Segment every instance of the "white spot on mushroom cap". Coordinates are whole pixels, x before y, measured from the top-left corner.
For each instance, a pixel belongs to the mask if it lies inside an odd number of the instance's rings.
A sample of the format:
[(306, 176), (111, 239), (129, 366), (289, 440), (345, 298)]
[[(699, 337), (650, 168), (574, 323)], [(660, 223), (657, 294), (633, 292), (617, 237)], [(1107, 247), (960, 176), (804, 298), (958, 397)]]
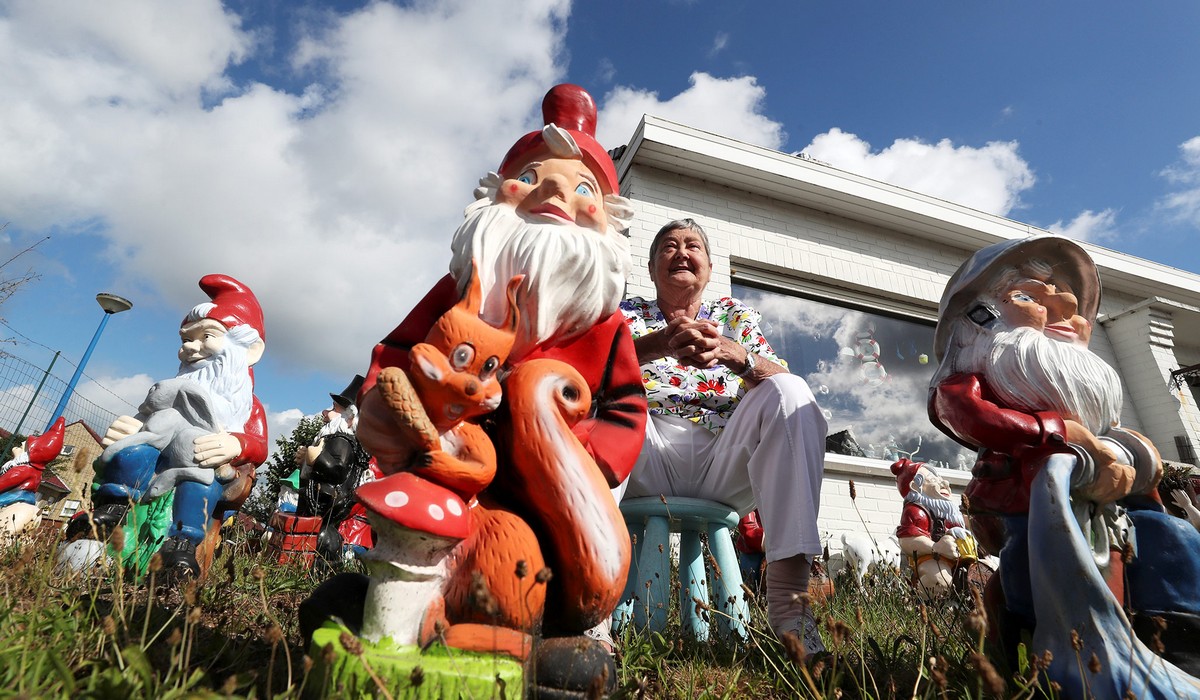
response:
[(456, 517), (462, 515), (463, 511), (459, 501), (449, 497), (446, 501), (446, 510)]
[(410, 499), (406, 492), (397, 490), (388, 493), (384, 500), (389, 507), (398, 508), (406, 506)]
[(430, 504), (428, 510), (429, 516), (438, 521), (445, 519), (445, 514), (442, 508), (435, 504)]

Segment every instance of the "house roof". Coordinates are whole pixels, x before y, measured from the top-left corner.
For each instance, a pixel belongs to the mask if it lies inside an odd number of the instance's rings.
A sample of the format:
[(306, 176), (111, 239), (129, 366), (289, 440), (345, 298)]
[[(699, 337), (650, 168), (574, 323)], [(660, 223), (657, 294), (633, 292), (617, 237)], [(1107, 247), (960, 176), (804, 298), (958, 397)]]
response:
[[(972, 251), (1003, 240), (1048, 233), (1039, 227), (998, 216), (851, 173), (814, 160), (742, 142), (646, 114), (617, 164), (622, 181), (635, 164), (720, 184), (930, 240), (940, 244)], [(1192, 273), (1085, 242), (1080, 243), (1098, 265), (1105, 288), (1141, 298), (1168, 298), (1191, 317), (1200, 312), (1200, 276)]]
[(52, 470), (46, 469), (43, 475), (41, 483), (38, 488), (40, 490), (44, 489), (58, 492), (62, 494), (66, 494), (71, 493), (71, 488), (64, 483)]

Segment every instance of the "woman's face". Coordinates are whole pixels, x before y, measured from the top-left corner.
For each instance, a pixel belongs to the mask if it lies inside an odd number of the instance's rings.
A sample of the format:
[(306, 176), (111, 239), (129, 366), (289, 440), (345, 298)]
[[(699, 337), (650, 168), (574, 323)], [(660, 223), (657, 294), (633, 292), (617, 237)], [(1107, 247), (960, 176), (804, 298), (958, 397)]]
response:
[(711, 278), (711, 263), (700, 234), (693, 229), (676, 229), (664, 235), (649, 264), (650, 275), (658, 290), (669, 289), (692, 289), (698, 291), (705, 289)]

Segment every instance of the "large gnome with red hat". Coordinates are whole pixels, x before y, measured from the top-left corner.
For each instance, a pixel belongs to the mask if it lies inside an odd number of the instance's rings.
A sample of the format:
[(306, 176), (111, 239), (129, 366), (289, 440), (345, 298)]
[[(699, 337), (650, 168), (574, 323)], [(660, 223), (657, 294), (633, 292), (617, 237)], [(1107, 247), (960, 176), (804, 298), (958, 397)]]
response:
[(61, 416), (51, 425), (50, 429), (40, 435), (29, 437), (21, 446), (13, 448), (13, 457), (0, 471), (0, 535), (18, 533), (40, 521), (40, 514), (36, 494), (41, 483), (46, 465), (58, 457), (63, 446), (65, 420)]
[[(495, 480), (472, 507), (473, 533), (462, 543), (448, 584), (446, 616), (450, 625), (487, 622), (469, 603), (472, 582), (482, 582), (499, 600), (498, 624), (530, 632), (541, 623), (551, 634), (578, 635), (610, 616), (624, 587), (631, 543), (610, 491), (633, 469), (643, 437), (646, 403), (633, 341), (618, 309), (631, 265), (625, 234), (633, 209), (618, 193), (617, 174), (611, 157), (595, 139), (596, 108), (589, 94), (575, 85), (559, 85), (551, 89), (542, 103), (544, 127), (521, 137), (504, 157), (498, 171), (484, 177), (453, 239), (450, 271), (375, 349), (359, 401), (359, 438), (386, 474), (407, 470), (421, 475), (422, 455), (392, 407), (405, 404), (383, 370), (392, 367), (409, 370), (409, 349), (424, 340), (434, 322), (462, 297), (475, 266), (482, 291), (481, 318), (501, 327), (509, 315), (508, 281), (524, 276), (514, 295), (521, 317), (505, 374), (504, 402), (487, 428), (497, 448), (499, 462)], [(534, 532), (541, 551), (510, 551), (513, 531)], [(546, 605), (530, 611), (526, 593), (515, 590), (545, 585)], [(542, 558), (554, 573), (548, 583), (533, 575)], [(522, 579), (513, 576), (519, 562), (532, 570)], [(591, 395), (590, 402), (577, 411), (576, 399)]]
[(239, 508), (253, 485), (254, 469), (266, 459), (268, 450), (264, 408), (255, 396), (252, 366), (261, 358), (265, 347), (264, 316), (253, 292), (241, 282), (226, 275), (214, 274), (203, 277), (198, 284), (211, 300), (193, 307), (180, 324), (179, 370), (176, 377), (154, 384), (136, 415), (119, 417), (109, 428), (102, 442), (107, 446), (99, 461), (103, 470), (94, 496), (95, 512), (75, 518), (68, 530), (68, 536), (87, 535), (94, 529), (103, 537), (119, 526), (131, 506), (173, 493), (171, 523), (160, 551), (165, 569), (172, 575), (199, 576), (212, 551), (200, 546), (211, 530), (214, 540), (222, 511)]

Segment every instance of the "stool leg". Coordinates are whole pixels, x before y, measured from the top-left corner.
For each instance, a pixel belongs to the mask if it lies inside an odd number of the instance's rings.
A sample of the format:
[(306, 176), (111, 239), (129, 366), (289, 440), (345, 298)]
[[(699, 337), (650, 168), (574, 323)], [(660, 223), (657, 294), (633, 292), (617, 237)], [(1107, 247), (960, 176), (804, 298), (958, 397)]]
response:
[(619, 603), (612, 617), (614, 629), (614, 634), (619, 634), (626, 623), (633, 619), (635, 603), (634, 598), (639, 595), (639, 561), (642, 549), (642, 544), (645, 538), (644, 521), (632, 522), (626, 521), (632, 544), (630, 565), (624, 590)]
[(714, 574), (712, 586), (714, 599), (713, 607), (725, 614), (715, 614), (720, 632), (728, 637), (734, 635), (743, 640), (747, 639), (746, 624), (749, 619), (749, 609), (742, 586), (743, 581), (737, 557), (728, 528), (721, 523), (710, 523), (708, 530), (709, 548), (720, 571), (719, 577)]
[(648, 625), (653, 631), (661, 631), (665, 629), (670, 605), (669, 595), (670, 573), (669, 527), (666, 518), (653, 516), (647, 518), (643, 541), (638, 562), (638, 573), (635, 585), (640, 601), (634, 608), (634, 621), (639, 627)]
[(694, 597), (706, 602), (710, 600), (700, 539), (696, 531), (685, 529), (681, 533), (679, 571), (681, 587), (680, 592), (681, 618), (684, 630), (690, 632), (694, 638), (700, 641), (707, 641), (709, 634), (709, 621), (702, 615), (697, 613)]

